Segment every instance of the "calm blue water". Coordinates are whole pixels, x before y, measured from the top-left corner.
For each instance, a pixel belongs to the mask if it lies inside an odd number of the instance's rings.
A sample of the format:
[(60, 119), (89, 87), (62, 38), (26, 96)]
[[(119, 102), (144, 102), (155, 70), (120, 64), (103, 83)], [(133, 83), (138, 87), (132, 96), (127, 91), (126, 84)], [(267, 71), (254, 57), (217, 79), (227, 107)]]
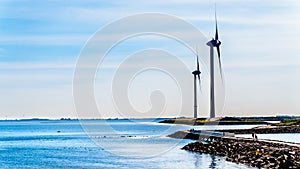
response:
[[(228, 169), (239, 168), (251, 168), (243, 165), (228, 162), (222, 157), (217, 157), (209, 155), (201, 155), (179, 149), (192, 140), (181, 140), (169, 138), (165, 136), (178, 130), (189, 129), (193, 127), (181, 125), (178, 126), (165, 124), (159, 124), (151, 120), (136, 120), (132, 121), (128, 120), (87, 120), (82, 122), (76, 121), (0, 121), (0, 168), (132, 168), (213, 168), (217, 169), (224, 168)], [(196, 129), (206, 128), (210, 128), (214, 129), (216, 127), (202, 126)], [(241, 128), (241, 126), (230, 126), (233, 128)], [(249, 128), (254, 126), (242, 126), (244, 128)]]

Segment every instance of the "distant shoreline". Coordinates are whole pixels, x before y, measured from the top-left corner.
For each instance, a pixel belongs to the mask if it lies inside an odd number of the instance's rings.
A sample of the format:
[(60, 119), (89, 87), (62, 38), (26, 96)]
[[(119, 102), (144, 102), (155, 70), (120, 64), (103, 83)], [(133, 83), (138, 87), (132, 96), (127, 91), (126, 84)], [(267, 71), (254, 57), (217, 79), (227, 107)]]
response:
[[(39, 121), (54, 120), (148, 120), (171, 120), (175, 119), (177, 120), (181, 119), (182, 120), (187, 119), (192, 119), (194, 118), (182, 117), (173, 118), (171, 117), (158, 117), (160, 118), (152, 117), (143, 117), (145, 118), (137, 117), (128, 118), (122, 117), (114, 117), (94, 118), (81, 118), (67, 117), (53, 118), (37, 117), (34, 117), (30, 118), (4, 118), (0, 119), (0, 121), (36, 121), (41, 120)], [(238, 118), (242, 120), (262, 121), (280, 121), (283, 119), (289, 119), (300, 118), (300, 116), (290, 115), (280, 115), (276, 116), (230, 116), (228, 117)], [(197, 118), (200, 119), (208, 119), (206, 118)]]
[(219, 117), (217, 118), (210, 119), (202, 118), (196, 118), (198, 119), (190, 118), (184, 118), (176, 119), (176, 118), (160, 121), (160, 123), (179, 124), (189, 125), (193, 126), (208, 125), (266, 125), (270, 123), (264, 121), (250, 120), (242, 120), (241, 118), (229, 117)]
[(174, 118), (161, 121), (159, 122), (161, 123), (176, 124), (193, 125), (191, 126), (204, 125), (268, 125), (270, 121), (280, 121), (284, 119), (290, 120), (295, 119), (300, 119), (300, 116), (282, 116), (262, 117), (234, 117), (226, 116), (224, 117), (219, 117), (208, 119), (210, 118)]
[(0, 119), (0, 121), (51, 121), (68, 120), (79, 121), (82, 120), (166, 120), (171, 118), (165, 118), (161, 117), (163, 118), (88, 118), (84, 119), (72, 118), (52, 118), (54, 119), (50, 118), (29, 118), (13, 119)]
[(300, 126), (294, 125), (296, 126), (262, 126), (256, 127), (249, 129), (237, 129), (221, 130), (217, 130), (215, 131), (222, 132), (228, 132), (236, 134), (249, 134), (253, 133), (260, 134), (267, 134), (284, 133), (300, 133)]
[(176, 124), (180, 124), (196, 126), (207, 125), (265, 125), (269, 124), (268, 122), (258, 121), (212, 121), (202, 122), (198, 122), (194, 120), (178, 119), (175, 120), (171, 119), (170, 120), (166, 120), (159, 122), (161, 123)]

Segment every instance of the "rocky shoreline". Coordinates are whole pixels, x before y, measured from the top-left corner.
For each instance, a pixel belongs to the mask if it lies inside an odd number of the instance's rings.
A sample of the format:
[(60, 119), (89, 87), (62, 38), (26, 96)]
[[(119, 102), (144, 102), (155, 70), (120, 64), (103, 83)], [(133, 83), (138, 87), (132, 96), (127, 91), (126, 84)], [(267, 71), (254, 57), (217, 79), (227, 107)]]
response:
[(204, 153), (208, 154), (221, 156), (225, 156), (227, 161), (245, 164), (253, 167), (264, 168), (300, 168), (300, 144), (285, 144), (280, 142), (272, 141), (265, 141), (249, 139), (242, 138), (228, 137), (221, 137), (219, 138), (215, 138), (214, 141), (204, 144), (200, 142), (191, 143), (183, 147), (182, 149), (199, 153)]
[[(225, 137), (227, 136), (220, 137), (201, 135), (203, 131), (198, 131), (199, 133), (189, 131), (188, 129), (183, 131), (178, 131), (167, 136), (170, 137), (180, 139), (188, 139), (199, 140), (197, 142), (186, 145), (182, 149), (199, 153), (203, 153), (222, 156), (225, 156), (227, 161), (245, 164), (253, 167), (264, 168), (300, 168), (300, 143), (293, 143), (285, 142), (274, 140), (261, 140), (263, 139), (256, 140), (251, 138), (231, 137)], [(262, 126), (249, 129), (220, 130), (212, 131), (209, 132), (227, 132), (237, 134), (248, 134), (255, 133), (259, 134), (284, 133), (300, 133), (300, 126)], [(213, 138), (209, 143), (205, 144), (199, 141), (203, 137), (211, 137)]]

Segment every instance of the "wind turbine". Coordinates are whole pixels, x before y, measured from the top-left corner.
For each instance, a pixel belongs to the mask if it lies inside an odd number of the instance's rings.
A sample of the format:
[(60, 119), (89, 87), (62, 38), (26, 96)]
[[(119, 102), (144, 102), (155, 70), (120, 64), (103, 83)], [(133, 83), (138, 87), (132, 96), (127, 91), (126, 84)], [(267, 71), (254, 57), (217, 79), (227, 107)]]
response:
[(199, 67), (198, 52), (197, 50), (197, 69), (191, 73), (194, 75), (194, 118), (197, 118), (197, 77), (199, 81), (199, 88), (201, 88), (201, 82), (200, 75), (201, 73)]
[(220, 48), (221, 42), (219, 39), (217, 23), (216, 11), (216, 7), (215, 10), (215, 25), (216, 27), (215, 38), (212, 38), (212, 40), (208, 42), (207, 43), (207, 44), (210, 48), (210, 118), (214, 118), (215, 116), (215, 103), (214, 78), (214, 47), (216, 47), (218, 56), (219, 67), (220, 73), (222, 80), (223, 80), (222, 74), (222, 70), (220, 56)]

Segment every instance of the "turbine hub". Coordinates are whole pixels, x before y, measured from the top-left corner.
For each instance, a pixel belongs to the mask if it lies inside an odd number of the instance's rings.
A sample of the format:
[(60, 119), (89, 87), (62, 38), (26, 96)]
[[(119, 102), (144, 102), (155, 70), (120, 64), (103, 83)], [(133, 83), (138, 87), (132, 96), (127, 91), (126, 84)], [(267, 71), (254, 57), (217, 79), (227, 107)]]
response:
[(198, 70), (196, 70), (191, 73), (195, 75), (200, 75), (201, 72)]
[(217, 47), (221, 45), (221, 41), (213, 39), (211, 41), (207, 42), (207, 45), (213, 47)]

